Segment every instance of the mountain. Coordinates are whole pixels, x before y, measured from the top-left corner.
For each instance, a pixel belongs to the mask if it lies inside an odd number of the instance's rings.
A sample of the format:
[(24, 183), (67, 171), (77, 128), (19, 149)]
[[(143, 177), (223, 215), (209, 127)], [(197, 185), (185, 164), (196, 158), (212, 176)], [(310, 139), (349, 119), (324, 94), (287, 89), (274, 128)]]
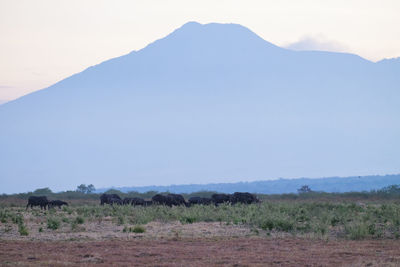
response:
[(93, 183), (98, 187), (132, 185), (205, 183), (259, 180), (280, 177), (309, 177), (362, 175), (400, 172), (400, 85), (400, 68), (397, 60), (374, 63), (352, 54), (315, 51), (294, 51), (278, 47), (264, 40), (245, 27), (235, 24), (202, 24), (191, 22), (142, 49), (86, 69), (51, 86), (0, 106), (0, 181), (3, 192), (20, 192), (48, 186), (55, 190), (70, 188), (82, 183)]
[(208, 191), (228, 193), (233, 193), (238, 191), (265, 194), (274, 194), (297, 193), (297, 190), (304, 185), (308, 185), (313, 191), (334, 193), (355, 192), (378, 190), (391, 185), (400, 183), (400, 175), (391, 175), (377, 176), (353, 177), (340, 177), (318, 178), (277, 179), (275, 180), (232, 183), (195, 184), (160, 186), (127, 187), (115, 188), (105, 188), (96, 190), (97, 193), (103, 193), (110, 189), (116, 189), (122, 192), (136, 192), (143, 193), (151, 191), (178, 193), (191, 193), (203, 191)]

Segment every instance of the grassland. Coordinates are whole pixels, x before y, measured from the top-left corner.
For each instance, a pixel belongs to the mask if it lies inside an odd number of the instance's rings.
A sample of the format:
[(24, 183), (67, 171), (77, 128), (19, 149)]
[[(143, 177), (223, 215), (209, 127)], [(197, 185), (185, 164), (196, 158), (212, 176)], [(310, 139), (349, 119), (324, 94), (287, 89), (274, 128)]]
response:
[(399, 248), (400, 238), (400, 199), (398, 194), (355, 193), (349, 194), (328, 194), (322, 193), (275, 195), (259, 195), (262, 203), (247, 205), (234, 205), (178, 207), (154, 206), (144, 207), (99, 205), (98, 194), (81, 195), (73, 193), (65, 195), (59, 194), (48, 195), (48, 199), (62, 199), (68, 201), (70, 205), (61, 209), (41, 210), (37, 208), (25, 210), (28, 195), (0, 196), (0, 265), (45, 266), (84, 265), (169, 266), (387, 266), (400, 266)]
[(2, 204), (0, 208), (0, 238), (5, 239), (11, 236), (38, 238), (42, 235), (49, 235), (91, 232), (96, 225), (100, 232), (102, 224), (119, 235), (145, 233), (151, 223), (188, 225), (199, 223), (212, 223), (235, 228), (246, 228), (253, 236), (269, 236), (279, 234), (301, 237), (307, 237), (327, 239), (398, 239), (400, 235), (400, 207), (399, 200), (395, 199), (382, 201), (334, 201), (314, 199), (305, 199), (301, 200), (266, 200), (258, 204), (244, 205), (240, 204), (234, 205), (207, 206), (199, 205), (188, 207), (175, 207), (157, 206), (143, 207), (121, 206), (100, 206), (95, 202), (85, 202), (73, 201), (70, 206), (60, 209), (53, 209), (44, 211), (37, 208), (25, 210), (25, 206), (13, 206)]

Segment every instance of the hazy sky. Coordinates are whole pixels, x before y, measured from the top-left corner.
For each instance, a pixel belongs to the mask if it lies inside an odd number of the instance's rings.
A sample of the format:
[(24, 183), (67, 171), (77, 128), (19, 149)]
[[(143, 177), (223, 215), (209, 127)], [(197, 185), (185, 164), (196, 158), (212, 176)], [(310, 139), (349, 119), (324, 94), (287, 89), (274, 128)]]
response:
[(48, 86), (66, 77), (107, 59), (125, 54), (131, 51), (140, 49), (149, 43), (166, 35), (188, 21), (232, 23), (241, 24), (249, 28), (269, 42), (294, 49), (316, 49), (352, 52), (374, 61), (400, 56), (400, 1), (396, 0), (282, 0), (278, 1), (256, 0), (237, 1), (233, 0), (202, 0), (198, 1), (182, 0), (105, 1), (101, 0), (0, 0), (0, 103)]

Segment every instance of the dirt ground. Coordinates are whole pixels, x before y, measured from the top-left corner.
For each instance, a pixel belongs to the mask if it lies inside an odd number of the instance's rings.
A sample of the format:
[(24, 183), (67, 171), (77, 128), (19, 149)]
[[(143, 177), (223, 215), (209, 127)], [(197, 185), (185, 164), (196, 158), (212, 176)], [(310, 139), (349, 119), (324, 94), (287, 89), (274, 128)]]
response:
[[(260, 229), (256, 230), (243, 225), (234, 225), (221, 222), (199, 222), (191, 224), (183, 224), (178, 221), (165, 223), (159, 222), (153, 222), (143, 225), (145, 232), (141, 233), (123, 232), (124, 225), (117, 225), (112, 222), (111, 218), (103, 218), (102, 222), (86, 222), (78, 226), (76, 229), (72, 230), (69, 224), (64, 224), (60, 229), (54, 230), (46, 228), (45, 224), (34, 223), (30, 222), (27, 228), (29, 232), (29, 236), (23, 236), (19, 234), (17, 225), (10, 225), (7, 231), (4, 230), (6, 227), (0, 223), (0, 240), (43, 241), (88, 241), (117, 239), (120, 240), (145, 239), (157, 240), (164, 239), (196, 238), (231, 237), (235, 238), (240, 237), (247, 237), (259, 235), (265, 235), (264, 231)], [(42, 227), (42, 231), (39, 233), (39, 227)], [(283, 235), (280, 232), (273, 235)]]
[(17, 265), (30, 266), (89, 265), (108, 266), (112, 265), (125, 266), (275, 266), (400, 266), (400, 242), (393, 240), (373, 240), (353, 241), (343, 240), (329, 241), (291, 238), (203, 238), (199, 239), (161, 240), (128, 240), (88, 241), (22, 241), (18, 240), (0, 241), (0, 264), (13, 266)]

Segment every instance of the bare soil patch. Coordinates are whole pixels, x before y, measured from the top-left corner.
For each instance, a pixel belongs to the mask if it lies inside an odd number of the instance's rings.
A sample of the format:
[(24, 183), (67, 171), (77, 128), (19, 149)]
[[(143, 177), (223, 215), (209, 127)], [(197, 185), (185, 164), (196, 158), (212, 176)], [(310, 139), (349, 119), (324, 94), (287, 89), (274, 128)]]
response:
[[(116, 225), (111, 218), (106, 218), (99, 222), (86, 222), (78, 226), (73, 231), (68, 223), (56, 230), (47, 229), (45, 224), (36, 223), (30, 223), (27, 227), (29, 234), (28, 236), (22, 236), (18, 231), (18, 226), (9, 224), (7, 232), (3, 229), (7, 226), (3, 226), (0, 222), (0, 240), (43, 241), (86, 241), (118, 239), (121, 240), (144, 239), (158, 240), (159, 239), (171, 239), (175, 240), (183, 238), (201, 238), (224, 237), (230, 237), (234, 238), (241, 237), (246, 237), (258, 235), (263, 230), (256, 230), (259, 232), (254, 232), (252, 228), (244, 225), (234, 225), (221, 222), (199, 222), (191, 224), (183, 224), (178, 221), (174, 222), (153, 222), (143, 225), (145, 232), (143, 233), (123, 232), (125, 225)], [(41, 232), (38, 231), (41, 226)]]
[(329, 241), (291, 238), (199, 238), (197, 239), (163, 240), (133, 240), (79, 241), (0, 241), (0, 264), (7, 265), (57, 266), (62, 265), (93, 265), (108, 266), (112, 265), (125, 266), (400, 266), (400, 242), (395, 240), (367, 240), (359, 241), (339, 240)]

